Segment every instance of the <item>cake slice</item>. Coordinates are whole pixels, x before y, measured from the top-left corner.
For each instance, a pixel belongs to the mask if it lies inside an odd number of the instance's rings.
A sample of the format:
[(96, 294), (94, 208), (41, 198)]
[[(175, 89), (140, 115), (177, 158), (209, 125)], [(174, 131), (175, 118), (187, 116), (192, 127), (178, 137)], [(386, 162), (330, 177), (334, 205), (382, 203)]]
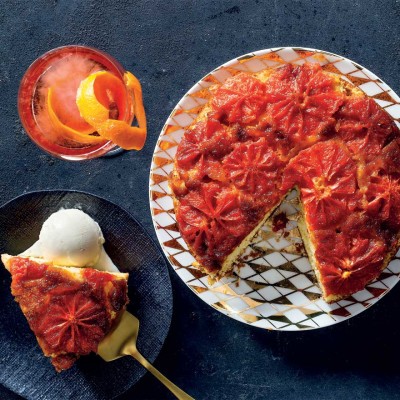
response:
[(11, 291), (27, 320), (45, 356), (50, 357), (53, 365), (58, 372), (70, 368), (79, 357), (96, 351), (100, 342), (112, 328), (114, 323), (125, 309), (128, 302), (127, 291), (128, 273), (110, 273), (88, 268), (80, 268), (60, 266), (39, 259), (2, 254), (2, 261), (12, 277)]
[[(365, 166), (361, 166), (352, 159), (351, 153), (341, 140), (330, 140), (313, 146), (301, 152), (289, 162), (285, 170), (283, 187), (290, 188), (297, 186), (300, 191), (301, 205), (302, 209), (299, 227), (311, 264), (314, 270), (325, 300), (331, 302), (340, 300), (360, 290), (377, 277), (386, 266), (398, 248), (398, 216), (391, 215), (391, 224), (397, 223), (397, 227), (385, 224), (384, 216), (366, 212), (366, 199), (364, 194), (370, 191), (371, 185), (365, 185), (367, 178), (363, 176), (367, 173)], [(387, 198), (392, 198), (399, 190), (394, 186), (395, 193), (388, 194)], [(381, 201), (379, 208), (385, 205)], [(397, 200), (394, 205), (399, 206)]]

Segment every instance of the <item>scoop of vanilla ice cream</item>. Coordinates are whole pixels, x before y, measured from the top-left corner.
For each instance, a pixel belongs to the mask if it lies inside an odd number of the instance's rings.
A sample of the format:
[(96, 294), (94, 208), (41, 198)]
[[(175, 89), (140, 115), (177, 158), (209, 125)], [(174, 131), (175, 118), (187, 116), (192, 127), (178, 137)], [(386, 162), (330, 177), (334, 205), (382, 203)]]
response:
[(43, 224), (39, 237), (39, 241), (41, 245), (42, 256), (46, 259), (52, 260), (56, 264), (72, 266), (93, 266), (99, 259), (103, 243), (105, 242), (102, 232), (99, 226), (90, 216), (78, 209), (65, 209), (52, 214)]
[(110, 271), (118, 271), (118, 270), (106, 253), (103, 247), (105, 240), (99, 225), (89, 215), (78, 209), (62, 209), (52, 214), (44, 223), (37, 242), (20, 255), (36, 257), (51, 261), (55, 264), (78, 267), (90, 267)]

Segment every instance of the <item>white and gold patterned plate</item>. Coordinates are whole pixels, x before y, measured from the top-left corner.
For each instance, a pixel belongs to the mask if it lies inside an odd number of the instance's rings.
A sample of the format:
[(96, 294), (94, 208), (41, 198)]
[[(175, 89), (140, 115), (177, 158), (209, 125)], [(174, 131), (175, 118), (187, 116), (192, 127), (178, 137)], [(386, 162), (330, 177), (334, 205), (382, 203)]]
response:
[[(258, 72), (268, 68), (277, 68), (287, 63), (300, 64), (306, 62), (319, 63), (323, 69), (338, 74), (361, 89), (365, 94), (371, 97), (393, 117), (400, 127), (400, 98), (377, 76), (363, 67), (343, 57), (328, 52), (312, 49), (286, 47), (262, 50), (239, 57), (217, 68), (193, 86), (174, 108), (161, 133), (154, 152), (150, 176), (150, 204), (154, 225), (161, 245), (174, 270), (192, 291), (208, 304), (227, 316), (256, 327), (277, 330), (299, 330), (321, 328), (343, 321), (362, 312), (376, 302), (398, 282), (400, 271), (400, 250), (376, 281), (370, 284), (363, 290), (344, 300), (328, 305), (322, 298), (311, 267), (304, 250), (297, 226), (298, 204), (297, 192), (293, 191), (269, 219), (241, 257), (235, 270), (234, 276), (223, 279), (213, 285), (209, 284), (207, 276), (192, 265), (194, 260), (179, 232), (173, 208), (173, 202), (168, 185), (168, 177), (173, 168), (173, 159), (186, 127), (191, 124), (210, 97), (209, 87), (243, 71)], [(289, 220), (284, 231), (272, 232), (272, 222), (274, 215), (284, 212)]]

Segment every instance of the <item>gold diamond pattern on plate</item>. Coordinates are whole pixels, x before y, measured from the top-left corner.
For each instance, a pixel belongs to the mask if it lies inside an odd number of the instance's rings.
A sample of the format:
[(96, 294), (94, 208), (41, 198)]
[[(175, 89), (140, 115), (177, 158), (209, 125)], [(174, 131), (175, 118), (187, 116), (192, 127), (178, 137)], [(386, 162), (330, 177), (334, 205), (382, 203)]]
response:
[[(332, 53), (311, 49), (285, 47), (263, 50), (239, 57), (214, 70), (200, 81), (185, 95), (172, 112), (162, 131), (154, 152), (150, 178), (150, 204), (157, 235), (165, 254), (178, 275), (200, 298), (219, 311), (239, 321), (265, 329), (282, 330), (296, 330), (320, 328), (340, 322), (360, 313), (376, 302), (398, 282), (400, 271), (400, 251), (376, 281), (370, 284), (363, 290), (344, 300), (328, 305), (321, 297), (321, 293), (304, 249), (297, 225), (299, 198), (295, 191), (291, 192), (261, 229), (238, 261), (233, 276), (224, 278), (211, 286), (208, 276), (193, 266), (194, 260), (179, 232), (176, 222), (172, 199), (168, 185), (168, 177), (173, 168), (173, 159), (186, 127), (190, 125), (211, 96), (210, 88), (241, 72), (255, 73), (268, 68), (277, 68), (287, 63), (300, 64), (307, 62), (319, 63), (324, 70), (339, 74), (371, 97), (393, 117), (400, 127), (400, 99), (389, 87), (370, 71), (347, 59)], [(283, 211), (289, 220), (284, 230), (273, 233), (271, 220)]]

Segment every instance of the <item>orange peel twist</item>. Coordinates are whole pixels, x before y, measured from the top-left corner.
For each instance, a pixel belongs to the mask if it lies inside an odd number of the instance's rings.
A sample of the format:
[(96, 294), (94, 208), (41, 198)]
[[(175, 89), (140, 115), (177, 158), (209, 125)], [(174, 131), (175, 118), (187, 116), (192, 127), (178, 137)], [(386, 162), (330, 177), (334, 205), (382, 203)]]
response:
[[(68, 139), (85, 144), (98, 144), (108, 139), (125, 150), (141, 150), (145, 144), (147, 133), (147, 126), (140, 82), (131, 72), (124, 72), (123, 81), (108, 71), (99, 71), (91, 74), (80, 83), (76, 97), (76, 103), (81, 117), (91, 127), (82, 131), (74, 129), (63, 123), (58, 117), (53, 105), (53, 91), (50, 87), (47, 94), (47, 109), (50, 120), (56, 133), (61, 135)], [(133, 102), (133, 115), (136, 119), (138, 126), (132, 126), (125, 121), (128, 112), (132, 110), (127, 110), (127, 104), (131, 106)], [(99, 135), (94, 137), (95, 131)]]

